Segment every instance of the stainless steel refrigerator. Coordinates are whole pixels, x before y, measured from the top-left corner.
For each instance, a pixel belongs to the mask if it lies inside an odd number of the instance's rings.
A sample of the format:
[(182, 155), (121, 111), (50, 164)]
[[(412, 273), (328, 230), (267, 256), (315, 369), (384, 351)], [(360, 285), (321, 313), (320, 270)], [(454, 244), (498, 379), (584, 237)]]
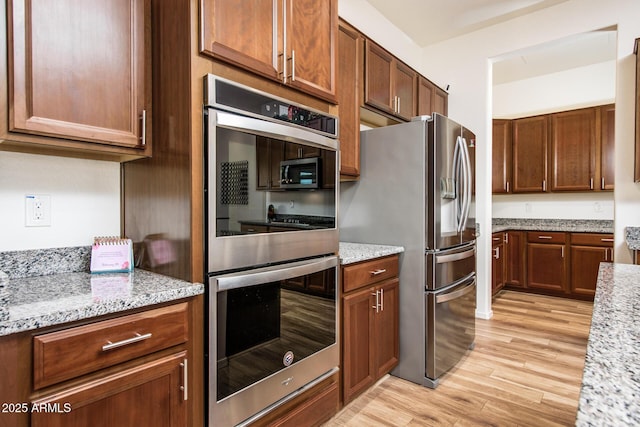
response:
[(401, 256), (400, 275), (400, 347), (399, 364), (391, 374), (433, 388), (437, 386), (440, 377), (454, 366), (474, 344), (475, 333), (476, 280), (475, 161), (475, 134), (447, 117), (435, 113), (431, 116), (418, 116), (411, 122), (361, 131), (361, 173), (359, 181), (342, 185), (340, 204), (340, 241), (400, 245), (406, 249)]

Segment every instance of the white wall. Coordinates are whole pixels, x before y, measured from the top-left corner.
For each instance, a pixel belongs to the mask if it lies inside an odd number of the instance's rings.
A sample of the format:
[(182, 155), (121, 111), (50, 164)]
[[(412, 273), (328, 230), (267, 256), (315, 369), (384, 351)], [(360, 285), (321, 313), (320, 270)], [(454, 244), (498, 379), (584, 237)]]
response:
[[(449, 116), (475, 131), (478, 143), (477, 154), (477, 214), (482, 230), (490, 230), (492, 217), (491, 174), (492, 67), (493, 60), (523, 49), (578, 34), (617, 25), (618, 35), (618, 46), (616, 70), (616, 151), (615, 230), (616, 262), (630, 262), (630, 255), (624, 243), (624, 226), (640, 226), (640, 185), (633, 183), (635, 87), (635, 57), (633, 53), (634, 39), (640, 36), (640, 2), (633, 0), (611, 0), (606, 3), (594, 0), (569, 0), (550, 8), (428, 47), (421, 52), (422, 58), (416, 69), (443, 88), (449, 85)], [(375, 34), (387, 41), (383, 45), (395, 53), (394, 46), (402, 43), (395, 38), (393, 26), (362, 0), (340, 0), (339, 12), (341, 16), (367, 34)], [(478, 264), (478, 301), (477, 316), (491, 317), (490, 274), (490, 235), (486, 233), (479, 239)], [(412, 57), (411, 61), (403, 59), (412, 65), (416, 62), (413, 51), (404, 55)], [(406, 44), (402, 44), (404, 52), (412, 51)]]
[(492, 86), (493, 93), (492, 118), (508, 119), (531, 116), (553, 112), (614, 103), (616, 87), (616, 61), (610, 61), (527, 79)]
[[(120, 164), (113, 162), (84, 160), (51, 156), (34, 155), (9, 152), (0, 152), (0, 251), (5, 251), (91, 245), (94, 236), (120, 235)], [(51, 227), (25, 227), (25, 194), (47, 194), (51, 196)]]

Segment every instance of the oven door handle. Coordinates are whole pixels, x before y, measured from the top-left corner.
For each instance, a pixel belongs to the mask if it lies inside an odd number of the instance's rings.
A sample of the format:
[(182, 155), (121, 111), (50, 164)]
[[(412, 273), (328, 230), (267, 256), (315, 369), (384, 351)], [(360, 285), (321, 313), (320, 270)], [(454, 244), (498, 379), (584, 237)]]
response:
[(290, 142), (301, 143), (305, 145), (313, 145), (317, 147), (338, 151), (338, 145), (335, 139), (299, 128), (266, 120), (263, 120), (213, 109), (209, 109), (209, 119), (214, 126), (260, 135), (271, 138), (281, 139), (285, 139)]
[(460, 289), (453, 292), (442, 295), (436, 296), (436, 304), (447, 302), (460, 297), (470, 292), (475, 289), (476, 285), (476, 281), (474, 277), (473, 282), (468, 285)]
[(212, 290), (214, 286), (217, 292), (240, 288), (289, 279), (321, 271), (338, 266), (338, 256), (331, 256), (318, 259), (307, 260), (281, 265), (277, 265), (251, 270), (210, 277), (210, 283)]

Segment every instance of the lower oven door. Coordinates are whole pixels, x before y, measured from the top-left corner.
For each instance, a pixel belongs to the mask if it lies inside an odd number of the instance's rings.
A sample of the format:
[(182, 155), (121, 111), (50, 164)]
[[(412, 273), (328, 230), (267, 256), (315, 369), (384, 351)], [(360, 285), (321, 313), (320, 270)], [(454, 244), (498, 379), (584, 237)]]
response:
[(339, 364), (337, 284), (338, 257), (332, 256), (211, 277), (209, 283), (209, 426), (221, 426), (234, 425), (252, 419), (297, 395), (301, 388), (326, 374), (335, 372)]
[(458, 363), (468, 349), (472, 348), (475, 339), (476, 279), (474, 273), (466, 279), (445, 289), (433, 292), (429, 291), (425, 292), (426, 327), (427, 335), (425, 343), (426, 360), (425, 375), (425, 385), (435, 388), (439, 377)]

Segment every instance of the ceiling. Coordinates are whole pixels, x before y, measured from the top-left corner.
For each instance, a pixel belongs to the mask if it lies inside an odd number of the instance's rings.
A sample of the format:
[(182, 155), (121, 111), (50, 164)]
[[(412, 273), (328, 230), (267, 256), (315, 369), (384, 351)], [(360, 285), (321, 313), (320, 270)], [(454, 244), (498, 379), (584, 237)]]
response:
[[(388, 0), (365, 0), (392, 23), (413, 40), (418, 46), (423, 47), (478, 30), (561, 3), (568, 0)], [(494, 84), (503, 83), (616, 59), (616, 31), (611, 29), (582, 34), (508, 55), (496, 62), (493, 68)]]

